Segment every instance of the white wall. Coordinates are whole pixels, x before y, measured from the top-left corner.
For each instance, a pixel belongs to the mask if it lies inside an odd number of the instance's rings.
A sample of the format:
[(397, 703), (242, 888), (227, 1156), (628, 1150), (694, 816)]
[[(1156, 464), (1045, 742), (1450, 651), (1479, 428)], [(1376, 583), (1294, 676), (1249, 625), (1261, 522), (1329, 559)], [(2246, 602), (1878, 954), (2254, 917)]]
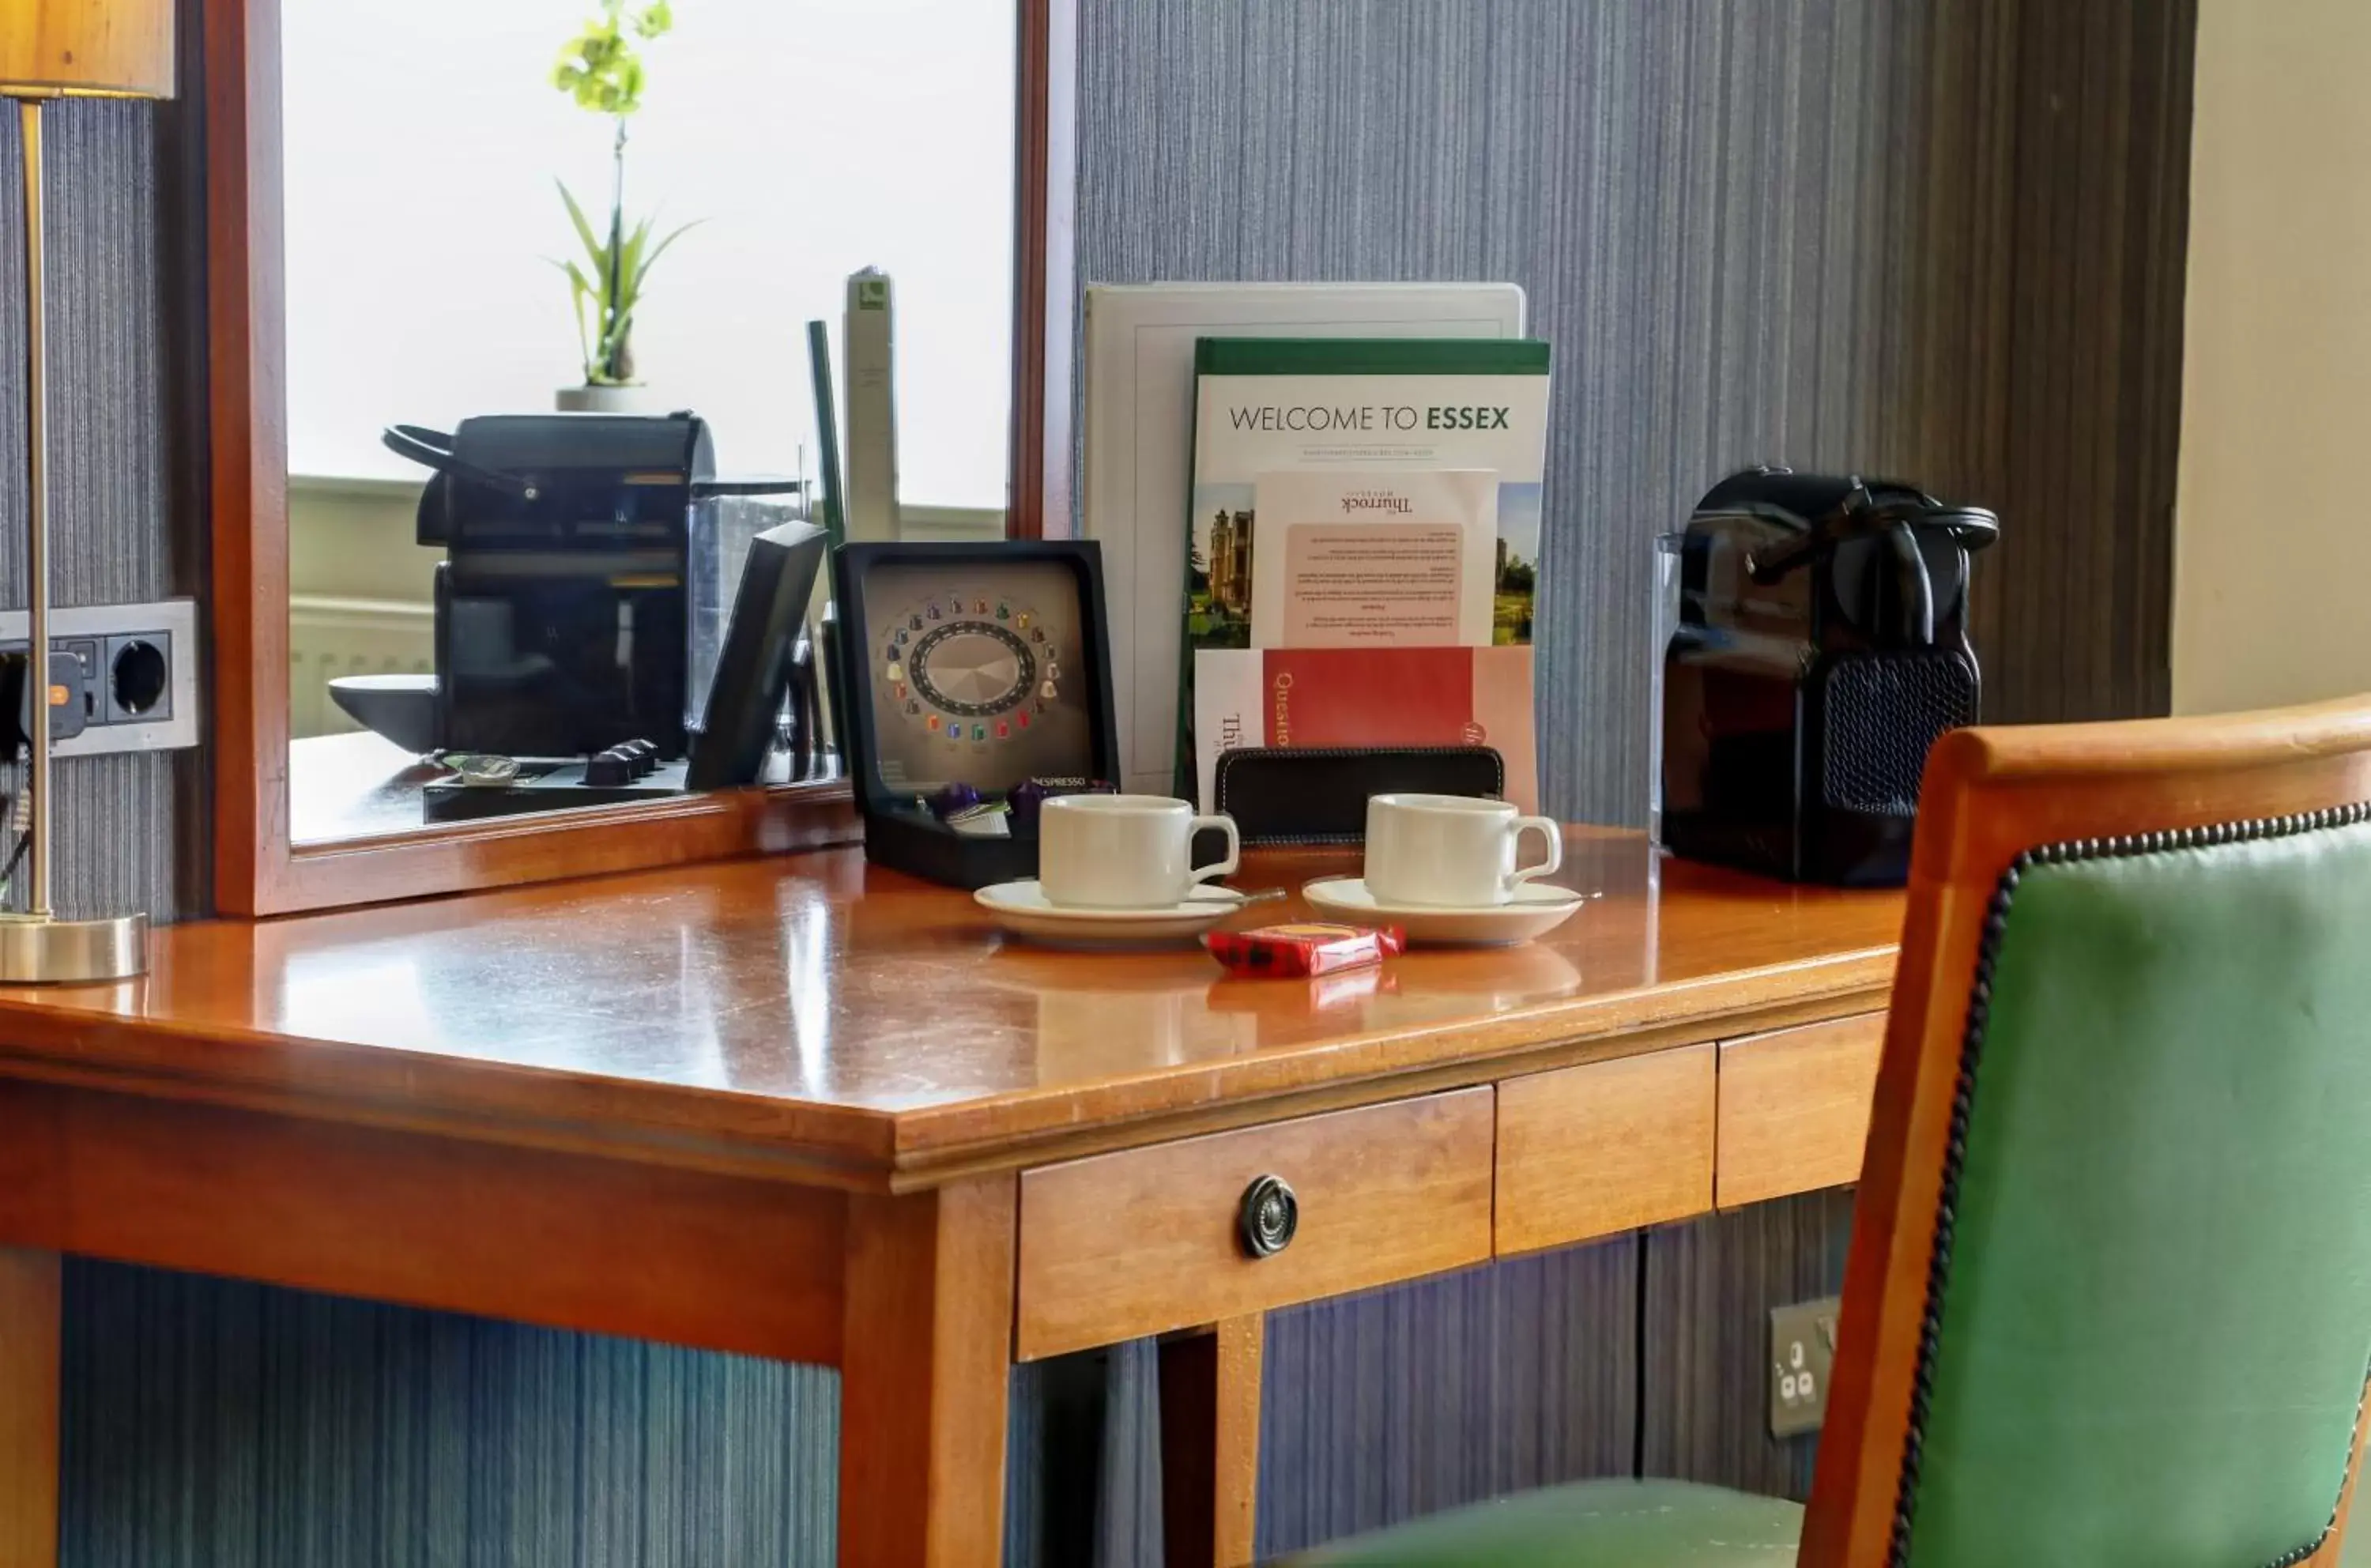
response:
[[(647, 47), (650, 85), (630, 142), (628, 210), (700, 223), (654, 267), (633, 338), (639, 367), (660, 408), (692, 408), (710, 419), (727, 470), (817, 471), (804, 323), (827, 319), (837, 357), (846, 275), (876, 264), (896, 282), (901, 497), (923, 505), (1001, 509), (1006, 498), (1012, 294), (1014, 94), (1012, 8), (988, 0), (685, 0), (672, 33)], [(593, 6), (564, 0), (284, 0), (283, 27), (290, 466), (296, 474), (414, 479), (419, 470), (378, 447), (380, 426), (401, 420), (445, 429), (468, 413), (549, 409), (553, 388), (584, 379), (567, 281), (550, 263), (578, 248), (552, 181), (563, 177), (588, 208), (607, 211), (611, 122), (575, 109), (548, 80), (561, 47)]]
[(2371, 690), (2371, 0), (2203, 0), (2198, 46), (2183, 424), (2177, 527), (2172, 683), (2177, 711), (2214, 711)]

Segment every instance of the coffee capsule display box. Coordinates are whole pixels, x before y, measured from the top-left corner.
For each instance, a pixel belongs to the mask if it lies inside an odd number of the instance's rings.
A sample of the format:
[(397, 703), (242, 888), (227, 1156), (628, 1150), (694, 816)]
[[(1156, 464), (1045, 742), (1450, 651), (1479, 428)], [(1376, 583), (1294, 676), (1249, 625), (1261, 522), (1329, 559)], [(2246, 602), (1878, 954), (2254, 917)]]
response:
[(943, 884), (970, 889), (1036, 876), (1037, 847), (1034, 822), (1006, 817), (1006, 837), (959, 832), (935, 816), (926, 802), (953, 785), (967, 785), (992, 803), (1030, 779), (1068, 778), (1116, 781), (1121, 776), (1099, 547), (1092, 541), (1011, 541), (989, 544), (846, 543), (836, 553), (835, 711), (872, 861)]

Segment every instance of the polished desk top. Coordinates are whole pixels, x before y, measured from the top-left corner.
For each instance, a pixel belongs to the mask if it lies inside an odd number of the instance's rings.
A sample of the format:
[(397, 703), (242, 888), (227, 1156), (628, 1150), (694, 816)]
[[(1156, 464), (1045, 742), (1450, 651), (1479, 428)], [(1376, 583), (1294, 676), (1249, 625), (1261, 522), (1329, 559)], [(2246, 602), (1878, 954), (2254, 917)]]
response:
[[(870, 867), (855, 849), (732, 862), (271, 921), (187, 924), (156, 933), (150, 976), (111, 987), (0, 991), (0, 1074), (709, 1168), (778, 1169), (802, 1179), (894, 1186), (1276, 1114), (1280, 1101), (1351, 1103), (1503, 1072), (1882, 1007), (1903, 906), (1899, 894), (1796, 888), (1666, 860), (1652, 885), (1653, 857), (1638, 836), (1575, 828), (1561, 881), (1596, 896), (1551, 937), (1515, 950), (1411, 951), (1380, 968), (1313, 981), (1230, 979), (1198, 949), (1105, 955), (1047, 952), (1004, 940), (966, 895)], [(1356, 866), (1344, 855), (1252, 856), (1237, 886), (1288, 886)], [(1247, 911), (1243, 923), (1268, 923), (1303, 912), (1290, 902)]]

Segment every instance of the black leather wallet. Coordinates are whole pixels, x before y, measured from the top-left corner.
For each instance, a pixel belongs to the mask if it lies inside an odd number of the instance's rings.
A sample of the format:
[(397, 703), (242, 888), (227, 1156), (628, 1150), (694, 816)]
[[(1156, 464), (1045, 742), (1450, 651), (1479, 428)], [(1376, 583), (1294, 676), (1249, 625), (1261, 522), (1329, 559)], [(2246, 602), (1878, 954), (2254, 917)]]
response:
[(1262, 748), (1232, 750), (1220, 755), (1215, 770), (1215, 810), (1233, 818), (1244, 846), (1355, 845), (1363, 842), (1367, 800), (1379, 792), (1414, 792), (1495, 798), (1504, 794), (1504, 760), (1495, 748), (1477, 746), (1345, 748)]

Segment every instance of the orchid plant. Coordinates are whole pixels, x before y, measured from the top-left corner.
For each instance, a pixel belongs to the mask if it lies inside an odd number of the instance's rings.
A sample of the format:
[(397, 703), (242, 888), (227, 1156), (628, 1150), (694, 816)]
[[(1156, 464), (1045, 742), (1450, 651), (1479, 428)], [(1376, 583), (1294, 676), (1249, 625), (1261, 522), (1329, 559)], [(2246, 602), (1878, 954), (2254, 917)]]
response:
[(649, 0), (637, 6), (627, 0), (599, 0), (600, 9), (563, 48), (551, 82), (580, 108), (613, 121), (613, 180), (606, 231), (596, 229), (565, 181), (555, 181), (584, 253), (583, 259), (557, 262), (570, 281), (588, 386), (631, 386), (636, 381), (631, 336), (635, 310), (651, 270), (660, 257), (692, 225), (685, 225), (653, 239), (654, 218), (647, 215), (629, 225), (625, 205), (625, 164), (630, 117), (641, 109), (646, 78), (642, 48), (670, 31), (674, 20), (669, 0)]

